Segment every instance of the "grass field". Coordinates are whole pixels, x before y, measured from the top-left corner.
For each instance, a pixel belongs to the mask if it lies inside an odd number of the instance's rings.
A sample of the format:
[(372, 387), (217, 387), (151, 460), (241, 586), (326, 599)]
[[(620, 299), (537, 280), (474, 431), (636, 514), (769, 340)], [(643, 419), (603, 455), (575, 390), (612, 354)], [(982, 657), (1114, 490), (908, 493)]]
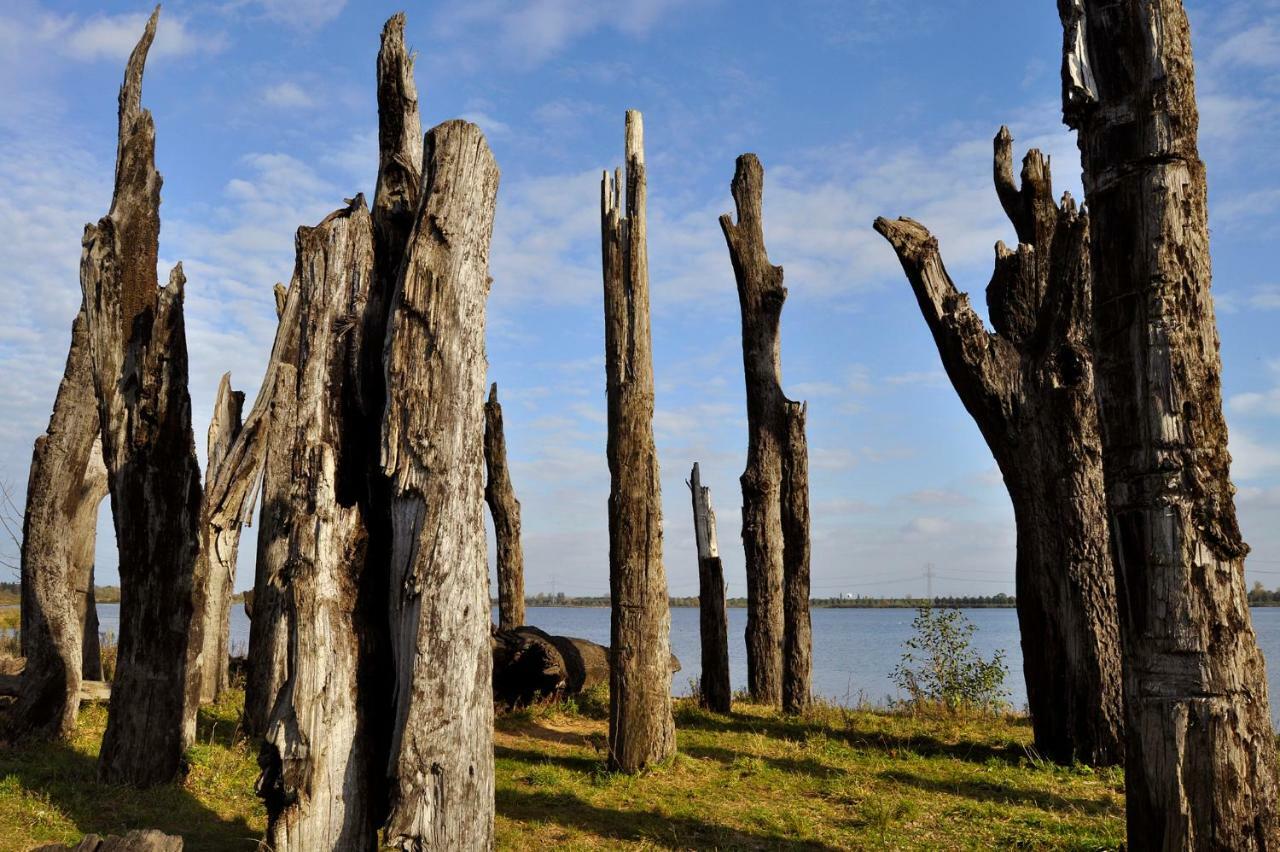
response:
[[(992, 848), (1115, 849), (1123, 839), (1122, 773), (1056, 767), (1038, 760), (1029, 750), (1030, 727), (1020, 718), (952, 719), (822, 707), (805, 717), (785, 717), (748, 705), (729, 716), (706, 713), (687, 700), (676, 704), (680, 755), (639, 778), (607, 773), (603, 760), (606, 732), (601, 695), (500, 716), (496, 740), (498, 847), (504, 849), (988, 849)], [(105, 707), (86, 706), (76, 739), (66, 744), (0, 749), (0, 850), (24, 850), (40, 842), (76, 840), (86, 832), (118, 833), (150, 826), (183, 835), (188, 850), (253, 850), (266, 816), (253, 791), (258, 746), (240, 736), (237, 722), (242, 695), (237, 691), (201, 713), (198, 744), (190, 752), (191, 771), (183, 785), (145, 791), (105, 787), (94, 781), (94, 761), (105, 722)]]

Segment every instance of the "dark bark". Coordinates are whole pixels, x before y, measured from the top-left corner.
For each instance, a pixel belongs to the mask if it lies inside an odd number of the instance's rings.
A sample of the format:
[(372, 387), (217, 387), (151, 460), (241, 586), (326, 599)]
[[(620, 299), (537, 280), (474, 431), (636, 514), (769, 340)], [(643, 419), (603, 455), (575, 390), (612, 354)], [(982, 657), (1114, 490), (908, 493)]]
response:
[(1134, 849), (1271, 849), (1280, 844), (1277, 810), (1276, 755), (1264, 665), (1253, 630), (1243, 577), (1247, 549), (1237, 524), (1222, 408), (1219, 342), (1212, 301), (1206, 175), (1197, 147), (1198, 120), (1189, 24), (1180, 0), (1059, 0), (1064, 29), (1063, 96), (1065, 120), (1077, 129), (1091, 226), (1095, 286), (1093, 313), (1103, 458), (1125, 650), (1125, 688), (1128, 728), (1126, 786), (1128, 837)]
[(639, 111), (629, 110), (626, 115), (626, 169), (625, 210), (621, 169), (612, 180), (606, 171), (602, 183), (602, 239), (608, 427), (607, 456), (612, 481), (608, 506), (610, 544), (611, 646), (614, 657), (611, 673), (609, 736), (609, 767), (632, 774), (674, 755), (676, 743), (670, 696), (669, 647), (670, 617), (667, 585), (662, 556), (662, 523), (659, 467), (652, 427), (654, 402), (646, 223), (646, 188), (642, 120)]
[(182, 852), (184, 845), (182, 838), (178, 836), (168, 835), (154, 829), (131, 831), (122, 836), (110, 836), (104, 837), (94, 834), (87, 835), (76, 845), (51, 844), (38, 847), (32, 852)]
[(82, 675), (85, 597), (78, 592), (83, 583), (81, 538), (85, 533), (85, 519), (89, 517), (89, 547), (105, 482), (97, 443), (98, 413), (94, 403), (88, 335), (84, 309), (74, 320), (68, 357), (47, 430), (35, 443), (28, 483), (21, 553), (21, 616), (20, 639), (26, 666), (13, 716), (15, 736), (58, 737), (71, 735), (77, 718)]
[(810, 595), (810, 518), (806, 422), (807, 408), (804, 403), (787, 402), (785, 413), (785, 442), (782, 456), (781, 517), (784, 546), (784, 637), (782, 707), (787, 713), (800, 713), (810, 704), (812, 658), (812, 637), (809, 605)]
[(144, 786), (172, 781), (181, 769), (184, 751), (193, 736), (199, 686), (196, 674), (202, 640), (199, 619), (192, 617), (202, 604), (203, 584), (197, 575), (201, 490), (187, 388), (187, 354), (182, 310), (184, 278), (180, 265), (173, 270), (167, 288), (156, 284), (161, 179), (154, 166), (155, 130), (151, 115), (140, 105), (143, 68), (155, 31), (158, 9), (129, 59), (119, 101), (119, 141), (113, 202), (109, 215), (85, 229), (81, 267), (93, 376), (118, 546), (122, 597), (118, 663), (99, 763), (102, 780)]
[(283, 576), (288, 635), (287, 677), (272, 707), (261, 759), (264, 770), (257, 786), (269, 813), (265, 840), (274, 850), (375, 849), (379, 806), (371, 780), (381, 774), (383, 756), (376, 748), (377, 729), (386, 725), (385, 704), (370, 703), (361, 691), (362, 644), (371, 629), (359, 604), (360, 586), (370, 581), (366, 562), (367, 536), (359, 500), (368, 460), (359, 443), (352, 364), (356, 363), (360, 342), (352, 327), (373, 277), (373, 227), (362, 196), (331, 214), (316, 227), (298, 229), (294, 285), (298, 301), (296, 386), (280, 400), (296, 399), (295, 433), (274, 446), (292, 446), (288, 499), (283, 514), (289, 538)]
[(946, 273), (935, 238), (913, 220), (877, 220), (876, 227), (894, 246), (935, 340), (948, 376), (995, 456), (1013, 503), (1017, 530), (1016, 586), (1025, 675), (1036, 748), (1043, 756), (1061, 763), (1115, 764), (1123, 758), (1120, 652), (1113, 567), (1109, 552), (1089, 330), (1091, 280), (1088, 259), (1088, 220), (1068, 197), (1055, 204), (1048, 161), (1033, 149), (1024, 160), (1020, 187), (1012, 173), (1012, 137), (1003, 127), (994, 142), (994, 176), (998, 195), (1021, 241), (1015, 253), (1000, 243), (987, 299), (995, 334), (990, 334)]
[(731, 709), (731, 694), (727, 629), (726, 596), (722, 561), (719, 555), (715, 516), (709, 488), (701, 485), (699, 464), (694, 463), (688, 484), (691, 492), (699, 571), (699, 601), (701, 657), (700, 702), (705, 708), (727, 714)]
[(781, 386), (779, 326), (781, 311), (787, 294), (783, 284), (783, 269), (770, 263), (763, 237), (762, 204), (764, 170), (754, 154), (744, 154), (738, 158), (731, 187), (737, 210), (737, 224), (728, 213), (719, 217), (735, 273), (741, 310), (748, 425), (748, 456), (741, 482), (743, 495), (742, 526), (748, 594), (748, 615), (746, 633), (749, 691), (755, 701), (780, 706), (782, 697), (784, 625), (783, 586), (784, 563), (780, 497), (785, 398)]
[(514, 493), (507, 461), (502, 409), (497, 396), (497, 382), (491, 385), (489, 398), (484, 407), (485, 426), (484, 445), (487, 473), (485, 496), (494, 524), (497, 549), (496, 571), (498, 582), (499, 627), (508, 630), (525, 624), (525, 605), (520, 516), (520, 504)]
[(494, 815), (493, 714), (488, 573), (483, 515), (483, 406), (485, 309), (489, 290), (488, 258), (500, 172), (478, 126), (451, 120), (432, 129), (426, 136), (422, 198), (392, 303), (386, 346), (387, 407), (383, 423), (383, 470), (392, 482), (391, 631), (396, 687), (390, 763), (390, 811), (384, 832), (387, 843), (407, 849), (487, 849), (492, 846)]

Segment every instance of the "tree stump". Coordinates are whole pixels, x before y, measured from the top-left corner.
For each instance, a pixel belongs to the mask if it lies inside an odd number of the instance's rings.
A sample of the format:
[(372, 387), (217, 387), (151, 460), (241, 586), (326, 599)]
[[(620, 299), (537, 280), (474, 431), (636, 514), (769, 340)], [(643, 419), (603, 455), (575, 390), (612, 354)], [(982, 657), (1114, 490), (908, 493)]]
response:
[(621, 169), (612, 181), (606, 171), (602, 183), (602, 225), (608, 437), (607, 454), (611, 477), (609, 505), (612, 673), (610, 695), (609, 766), (632, 774), (672, 756), (676, 745), (670, 698), (669, 645), (670, 620), (667, 584), (662, 557), (662, 523), (659, 467), (652, 427), (654, 400), (647, 249), (646, 190), (642, 116), (637, 110), (626, 111), (626, 188), (624, 205)]
[(719, 713), (728, 713), (732, 709), (727, 629), (726, 594), (722, 561), (719, 555), (715, 516), (709, 488), (701, 485), (699, 464), (695, 462), (688, 483), (692, 496), (693, 515), (699, 570), (699, 600), (701, 657), (700, 702), (706, 708)]
[(1124, 687), (1128, 727), (1126, 774), (1128, 836), (1137, 849), (1273, 849), (1279, 844), (1275, 747), (1264, 664), (1253, 630), (1244, 579), (1245, 545), (1236, 518), (1221, 397), (1221, 365), (1212, 298), (1206, 175), (1197, 147), (1198, 117), (1189, 24), (1181, 0), (1059, 1), (1064, 30), (1063, 107), (1066, 123), (1077, 130), (1090, 223), (1095, 288), (1092, 311), (1102, 456), (1125, 651)]

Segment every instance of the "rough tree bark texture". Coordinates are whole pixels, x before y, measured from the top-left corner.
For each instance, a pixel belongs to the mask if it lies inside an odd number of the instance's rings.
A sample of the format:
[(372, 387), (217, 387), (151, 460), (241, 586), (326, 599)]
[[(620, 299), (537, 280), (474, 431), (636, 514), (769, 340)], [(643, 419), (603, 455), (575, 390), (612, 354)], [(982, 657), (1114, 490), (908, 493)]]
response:
[(1019, 188), (1012, 169), (1012, 138), (1004, 127), (994, 141), (994, 176), (998, 195), (1021, 241), (1016, 253), (998, 243), (995, 272), (986, 293), (995, 334), (991, 334), (949, 278), (933, 236), (912, 219), (878, 220), (874, 227), (892, 243), (913, 288), (953, 386), (980, 429), (1001, 470), (1014, 507), (1017, 531), (1016, 586), (1028, 700), (1038, 752), (1056, 762), (1117, 763), (1123, 758), (1120, 652), (1113, 568), (1107, 545), (1107, 526), (1090, 343), (1088, 221), (1067, 195), (1060, 206), (1054, 200), (1048, 161), (1035, 149), (1026, 154)]
[(183, 751), (193, 736), (199, 683), (193, 675), (201, 643), (199, 619), (193, 618), (202, 592), (197, 570), (201, 492), (187, 387), (187, 354), (182, 310), (184, 279), (180, 265), (173, 270), (166, 288), (156, 286), (161, 179), (154, 166), (155, 131), (152, 117), (140, 104), (143, 69), (157, 22), (158, 8), (128, 62), (119, 100), (119, 141), (113, 201), (109, 215), (85, 229), (81, 267), (93, 376), (118, 546), (122, 593), (118, 664), (98, 767), (103, 781), (144, 786), (171, 781), (181, 769)]
[(670, 620), (668, 592), (662, 556), (662, 524), (659, 467), (652, 426), (654, 404), (646, 223), (646, 180), (641, 113), (630, 109), (626, 114), (626, 183), (624, 200), (621, 169), (612, 179), (606, 171), (602, 181), (602, 246), (608, 422), (607, 454), (611, 477), (609, 505), (612, 670), (610, 694), (609, 763), (612, 769), (635, 773), (674, 754), (676, 745), (670, 697), (669, 646)]
[(810, 593), (810, 525), (807, 438), (806, 433), (807, 406), (803, 403), (787, 401), (784, 412), (785, 434), (782, 458), (782, 479), (780, 493), (782, 531), (784, 544), (784, 631), (782, 705), (787, 713), (800, 713), (808, 706), (810, 699), (812, 661), (812, 637), (809, 605)]
[(292, 445), (291, 480), (285, 518), (304, 519), (290, 522), (285, 590), (289, 645), (287, 678), (273, 707), (263, 750), (259, 791), (269, 810), (265, 842), (274, 850), (376, 849), (377, 804), (369, 780), (380, 772), (380, 755), (370, 746), (371, 728), (385, 723), (385, 709), (363, 702), (360, 687), (361, 641), (368, 631), (360, 616), (357, 593), (366, 579), (366, 530), (357, 500), (364, 478), (365, 453), (349, 445), (355, 406), (350, 365), (355, 364), (359, 341), (352, 324), (373, 277), (373, 226), (362, 196), (333, 213), (316, 227), (298, 229), (294, 287), (298, 300), (297, 385), (291, 397), (296, 399), (296, 432), (276, 446)]
[(781, 704), (784, 631), (783, 575), (784, 571), (780, 497), (785, 398), (781, 389), (779, 323), (786, 292), (783, 286), (783, 269), (770, 264), (763, 238), (762, 201), (764, 170), (755, 155), (746, 153), (738, 158), (731, 187), (737, 210), (737, 224), (728, 213), (719, 217), (735, 273), (740, 303), (748, 421), (748, 459), (741, 481), (743, 496), (743, 537), (748, 593), (748, 615), (746, 633), (749, 690), (755, 701), (775, 705)]
[(386, 842), (407, 849), (489, 849), (493, 842), (494, 797), (492, 669), (486, 542), (483, 519), (483, 383), (487, 364), (484, 345), (485, 309), (489, 287), (488, 262), (499, 170), (478, 126), (452, 120), (432, 129), (426, 136), (422, 198), (393, 300), (386, 345), (387, 405), (383, 431), (383, 468), (392, 483), (391, 633), (396, 682), (390, 765), (390, 811), (385, 830)]
[(714, 712), (729, 713), (731, 708), (731, 691), (728, 650), (726, 596), (722, 561), (719, 555), (715, 516), (709, 488), (701, 485), (699, 464), (694, 463), (688, 484), (691, 492), (699, 571), (699, 599), (701, 654), (700, 703)]
[[(285, 590), (285, 577), (292, 518), (289, 513), (292, 467), (296, 429), (298, 344), (296, 332), (292, 337), (292, 345), (281, 351), (270, 401), (263, 468), (253, 597), (250, 613), (250, 630), (245, 691), (244, 726), (249, 736), (261, 736), (265, 734), (273, 705), (286, 677), (288, 632)], [(278, 283), (275, 288), (278, 320), (283, 321), (285, 310), (291, 299), (296, 306), (300, 301), (296, 287), (288, 291)], [(300, 319), (295, 315), (291, 322), (296, 327)]]
[(47, 430), (35, 441), (28, 483), (21, 553), (21, 642), (26, 665), (13, 715), (16, 736), (56, 737), (69, 735), (75, 727), (82, 676), (84, 619), (80, 609), (81, 558), (78, 537), (85, 534), (85, 517), (91, 515), (87, 531), (92, 535), (105, 480), (94, 472), (101, 464), (97, 441), (98, 413), (94, 402), (86, 317), (83, 307), (72, 325), (70, 350)]
[(487, 472), (485, 495), (494, 524), (497, 549), (497, 562), (499, 627), (508, 630), (524, 625), (525, 605), (520, 516), (520, 504), (514, 493), (507, 462), (503, 417), (496, 382), (491, 385), (489, 397), (484, 407), (484, 447)]
[(1280, 843), (1276, 806), (1275, 748), (1263, 661), (1251, 623), (1243, 575), (1246, 551), (1235, 514), (1221, 396), (1219, 345), (1212, 300), (1205, 169), (1197, 149), (1198, 118), (1189, 25), (1180, 0), (1059, 0), (1064, 30), (1063, 94), (1065, 122), (1077, 129), (1092, 227), (1092, 255), (1096, 280), (1093, 311), (1103, 456), (1126, 652), (1128, 837), (1135, 848), (1267, 850)]
[[(100, 438), (96, 436), (82, 483), (73, 523), (72, 542), (75, 577), (74, 590), (77, 623), (81, 625), (82, 639), (82, 675), (85, 680), (101, 681), (103, 677), (98, 618), (94, 585), (97, 523), (101, 504), (108, 492), (107, 472), (103, 461)], [(91, 385), (85, 389), (90, 398), (93, 390)], [(96, 406), (89, 404), (96, 416)]]
[[(278, 328), (260, 390), (246, 419), (241, 420), (244, 393), (231, 390), (230, 374), (223, 375), (216, 398), (209, 433), (208, 460), (201, 520), (203, 569), (197, 573), (205, 578), (207, 591), (202, 617), (203, 647), (200, 667), (201, 701), (215, 701), (229, 685), (230, 611), (241, 528), (251, 517), (272, 430), (272, 397), (280, 385), (276, 376), (282, 370), (291, 377), (296, 363), (299, 301), (296, 288), (289, 291), (278, 311)], [(293, 392), (286, 386), (281, 390), (289, 397)]]

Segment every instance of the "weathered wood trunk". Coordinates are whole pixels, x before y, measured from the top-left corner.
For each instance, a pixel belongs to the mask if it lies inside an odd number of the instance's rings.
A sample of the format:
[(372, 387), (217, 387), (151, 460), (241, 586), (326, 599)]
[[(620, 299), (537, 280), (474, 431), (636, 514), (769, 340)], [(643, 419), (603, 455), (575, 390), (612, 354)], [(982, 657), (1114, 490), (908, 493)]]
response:
[(785, 434), (782, 457), (781, 518), (784, 546), (784, 636), (782, 706), (787, 713), (800, 713), (810, 704), (812, 658), (812, 635), (809, 605), (810, 593), (810, 524), (807, 439), (806, 434), (807, 406), (803, 403), (787, 401), (784, 412)]
[(244, 394), (231, 388), (228, 372), (222, 376), (215, 399), (213, 415), (208, 434), (205, 505), (201, 525), (201, 558), (207, 562), (204, 571), (207, 584), (205, 607), (201, 613), (203, 641), (200, 669), (200, 700), (205, 703), (215, 700), (229, 684), (229, 617), (240, 531), (238, 520), (228, 529), (221, 529), (212, 522), (209, 502), (213, 484), (220, 476), (231, 447), (241, 432)]
[(740, 304), (748, 422), (748, 458), (741, 480), (743, 496), (743, 537), (748, 597), (746, 637), (749, 691), (755, 701), (773, 705), (781, 704), (784, 631), (783, 579), (784, 567), (781, 507), (782, 449), (785, 399), (781, 387), (780, 344), (779, 330), (781, 310), (786, 297), (782, 268), (770, 264), (763, 237), (762, 200), (764, 171), (755, 154), (739, 156), (731, 187), (737, 211), (737, 224), (728, 213), (720, 217), (736, 278)]
[(264, 770), (258, 788), (268, 807), (266, 842), (273, 850), (376, 849), (377, 804), (371, 779), (379, 774), (382, 756), (369, 745), (377, 727), (385, 725), (385, 707), (370, 704), (361, 696), (361, 642), (369, 631), (358, 605), (359, 590), (366, 577), (367, 534), (357, 498), (364, 479), (366, 456), (358, 445), (353, 451), (351, 435), (359, 433), (348, 421), (356, 410), (351, 365), (355, 363), (359, 342), (351, 323), (373, 279), (373, 226), (362, 196), (330, 215), (315, 228), (299, 228), (294, 283), (298, 301), (297, 384), (293, 394), (282, 394), (282, 399), (296, 399), (295, 435), (276, 446), (292, 445), (291, 486), (284, 514), (289, 533), (284, 588), (288, 626), (287, 677), (273, 706), (260, 762)]
[(248, 656), (248, 673), (245, 689), (244, 728), (251, 737), (265, 735), (272, 708), (287, 675), (288, 625), (286, 609), (286, 569), (291, 531), (295, 518), (289, 514), (293, 456), (297, 431), (297, 346), (277, 368), (276, 383), (272, 396), (262, 488)]
[(155, 131), (152, 117), (140, 104), (143, 67), (156, 28), (157, 10), (129, 59), (119, 101), (119, 141), (113, 203), (109, 215), (85, 229), (81, 267), (92, 369), (118, 546), (122, 596), (118, 662), (99, 763), (102, 780), (143, 786), (168, 782), (179, 774), (184, 750), (193, 736), (199, 684), (194, 675), (202, 642), (197, 609), (202, 592), (198, 569), (201, 490), (187, 387), (187, 354), (182, 310), (184, 279), (180, 265), (171, 272), (168, 287), (158, 288), (156, 274), (161, 179), (154, 166)]
[[(82, 633), (82, 675), (85, 680), (101, 681), (103, 677), (98, 618), (94, 583), (98, 516), (101, 504), (108, 492), (107, 473), (102, 457), (101, 440), (95, 437), (76, 506), (71, 535), (73, 553), (76, 618)], [(91, 401), (93, 393), (91, 383), (87, 388), (86, 402), (96, 418), (96, 408)]]
[(1126, 794), (1130, 843), (1141, 849), (1272, 849), (1280, 843), (1277, 813), (1276, 756), (1263, 660), (1253, 631), (1244, 580), (1245, 545), (1235, 513), (1221, 398), (1219, 345), (1212, 300), (1205, 169), (1197, 149), (1198, 118), (1189, 25), (1180, 0), (1059, 0), (1064, 29), (1063, 96), (1065, 122), (1077, 129), (1091, 226), (1095, 288), (1093, 312), (1103, 457), (1125, 646), (1125, 689), (1128, 723)]
[(994, 176), (998, 195), (1022, 242), (1015, 253), (998, 244), (995, 272), (986, 293), (995, 334), (990, 334), (946, 273), (935, 238), (913, 220), (877, 220), (875, 228), (892, 243), (913, 288), (953, 386), (982, 433), (1001, 470), (1013, 504), (1017, 528), (1016, 586), (1028, 700), (1038, 752), (1060, 763), (1116, 764), (1123, 756), (1120, 656), (1113, 567), (1107, 548), (1107, 530), (1089, 330), (1090, 278), (1087, 247), (1087, 222), (1068, 195), (1055, 203), (1048, 161), (1033, 149), (1024, 160), (1020, 188), (1012, 170), (1012, 138), (1004, 127), (994, 141)]
[(520, 517), (520, 504), (515, 496), (508, 468), (502, 411), (497, 395), (497, 382), (491, 385), (489, 397), (484, 407), (485, 428), (484, 445), (487, 473), (485, 496), (494, 523), (497, 552), (496, 562), (498, 585), (499, 628), (508, 630), (523, 625), (525, 620), (525, 606)]
[(701, 657), (700, 704), (714, 712), (727, 713), (731, 711), (731, 694), (727, 628), (726, 595), (722, 561), (719, 555), (715, 516), (709, 488), (701, 485), (699, 464), (694, 463), (688, 484), (692, 494), (692, 503), (699, 572), (699, 598)]
[(626, 111), (626, 173), (625, 198), (621, 170), (612, 178), (605, 172), (602, 183), (602, 239), (608, 427), (607, 455), (611, 478), (609, 506), (612, 671), (610, 693), (609, 766), (632, 774), (673, 755), (676, 747), (670, 695), (669, 648), (670, 618), (667, 584), (662, 557), (662, 524), (659, 467), (652, 427), (654, 400), (647, 249), (646, 190), (642, 116), (637, 110)]
[(85, 533), (85, 516), (91, 514), (90, 543), (105, 480), (95, 471), (102, 466), (97, 442), (98, 412), (94, 402), (87, 325), (83, 307), (72, 325), (71, 344), (47, 431), (35, 441), (28, 483), (21, 553), (21, 617), (20, 638), (26, 665), (13, 715), (15, 736), (64, 737), (73, 731), (77, 716), (82, 675), (84, 620), (81, 609), (82, 557), (78, 537)]
[(393, 300), (386, 347), (387, 404), (383, 433), (383, 468), (392, 483), (391, 633), (396, 682), (390, 765), (390, 811), (385, 830), (386, 841), (406, 849), (487, 849), (492, 846), (494, 813), (493, 713), (487, 556), (483, 516), (483, 383), (487, 365), (484, 340), (485, 310), (489, 287), (488, 260), (499, 173), (480, 128), (463, 121), (449, 121), (432, 129), (426, 136), (422, 198)]

